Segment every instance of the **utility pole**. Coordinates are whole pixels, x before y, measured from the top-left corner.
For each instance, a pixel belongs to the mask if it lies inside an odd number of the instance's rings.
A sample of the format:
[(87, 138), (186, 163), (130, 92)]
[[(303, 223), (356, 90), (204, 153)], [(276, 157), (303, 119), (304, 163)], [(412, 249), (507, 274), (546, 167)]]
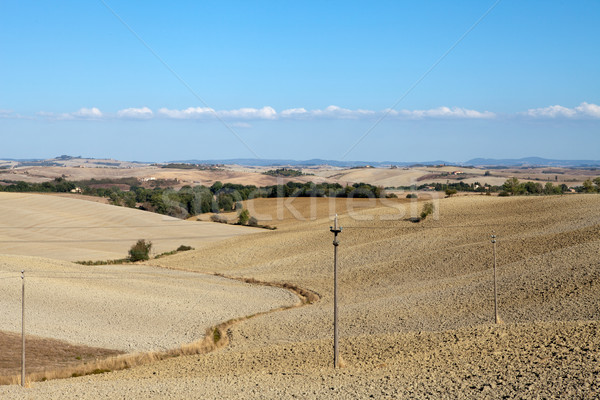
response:
[(497, 297), (497, 280), (496, 267), (497, 263), (496, 258), (496, 236), (493, 231), (493, 233), (491, 236), (492, 240), (491, 241), (493, 244), (493, 262), (494, 284), (494, 305), (495, 319), (495, 323), (498, 324), (499, 322), (498, 310)]
[(25, 286), (24, 275), (25, 271), (23, 270), (21, 271), (22, 285), (22, 348), (21, 371), (21, 386), (24, 387), (25, 385)]
[(339, 358), (338, 335), (338, 296), (337, 273), (337, 250), (339, 245), (339, 241), (337, 239), (337, 235), (342, 231), (342, 227), (338, 227), (338, 217), (336, 213), (334, 221), (334, 226), (330, 227), (330, 231), (334, 234), (334, 239), (333, 243), (334, 249), (334, 368), (338, 368), (339, 364)]

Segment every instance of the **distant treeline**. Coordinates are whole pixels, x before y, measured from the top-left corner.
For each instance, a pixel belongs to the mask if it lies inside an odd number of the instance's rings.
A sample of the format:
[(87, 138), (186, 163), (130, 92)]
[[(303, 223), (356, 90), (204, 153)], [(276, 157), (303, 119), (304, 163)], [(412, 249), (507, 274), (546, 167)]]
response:
[[(112, 204), (145, 210), (181, 218), (209, 212), (228, 212), (241, 207), (240, 201), (257, 198), (298, 197), (335, 197), (368, 198), (397, 197), (392, 194), (386, 194), (383, 188), (363, 183), (359, 183), (344, 187), (338, 184), (322, 183), (318, 184), (289, 182), (284, 185), (276, 185), (261, 187), (228, 183), (216, 182), (211, 186), (184, 186), (178, 190), (158, 186), (151, 188), (142, 187), (136, 178), (106, 179), (71, 182), (61, 177), (51, 181), (42, 183), (10, 182), (6, 185), (0, 185), (0, 191), (13, 192), (24, 192), (59, 193), (76, 192), (81, 194), (108, 198)], [(129, 185), (129, 190), (122, 190), (117, 186), (109, 185)], [(161, 183), (153, 180), (153, 184)]]
[(170, 163), (168, 164), (153, 164), (153, 166), (157, 166), (164, 169), (174, 169), (201, 170), (205, 170), (214, 171), (219, 170), (218, 166), (206, 164), (200, 164), (178, 163)]
[(418, 185), (391, 187), (386, 187), (387, 190), (393, 189), (411, 191), (420, 190), (444, 191), (452, 189), (463, 192), (487, 192), (496, 193), (502, 191), (502, 186), (497, 186), (489, 185), (486, 183), (483, 184), (476, 182), (470, 184), (460, 181), (456, 182), (448, 183), (429, 183)]
[(315, 175), (313, 174), (306, 174), (299, 170), (292, 169), (288, 168), (278, 168), (280, 169), (270, 170), (263, 172), (263, 174), (271, 176), (280, 177), (295, 177), (307, 175)]

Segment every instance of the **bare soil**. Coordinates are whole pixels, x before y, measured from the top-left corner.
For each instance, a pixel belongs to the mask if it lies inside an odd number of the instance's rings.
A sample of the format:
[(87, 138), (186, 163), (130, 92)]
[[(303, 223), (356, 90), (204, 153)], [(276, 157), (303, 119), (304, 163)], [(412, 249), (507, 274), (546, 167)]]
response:
[[(26, 373), (41, 372), (47, 369), (54, 369), (63, 368), (89, 362), (123, 353), (122, 351), (78, 345), (64, 341), (34, 336), (26, 335)], [(0, 332), (0, 347), (2, 351), (0, 355), (0, 378), (20, 374), (21, 370), (22, 338), (20, 334), (8, 332)]]
[[(158, 266), (299, 286), (318, 294), (321, 300), (306, 306), (257, 316), (228, 328), (229, 347), (207, 355), (180, 357), (133, 369), (95, 376), (34, 384), (26, 393), (33, 397), (91, 398), (125, 396), (129, 398), (267, 398), (597, 398), (600, 386), (600, 195), (576, 195), (568, 196), (520, 197), (463, 196), (437, 200), (437, 212), (418, 224), (406, 221), (414, 203), (406, 203), (404, 212), (379, 204), (350, 212), (343, 204), (319, 204), (315, 219), (298, 218), (286, 210), (277, 231), (265, 231), (205, 244), (203, 248), (150, 262)], [(329, 230), (334, 213), (340, 214), (339, 278), (340, 352), (344, 367), (334, 371), (333, 365), (333, 236)], [(494, 325), (492, 231), (497, 235), (498, 306), (502, 324)], [(1, 398), (21, 398), (24, 392), (18, 387), (1, 387)], [(274, 205), (265, 202), (263, 212)]]

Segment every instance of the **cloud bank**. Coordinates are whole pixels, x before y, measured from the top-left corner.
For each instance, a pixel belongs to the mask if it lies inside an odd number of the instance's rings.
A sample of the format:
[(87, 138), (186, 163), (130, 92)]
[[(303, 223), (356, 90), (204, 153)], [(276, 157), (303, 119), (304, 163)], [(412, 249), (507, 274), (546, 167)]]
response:
[(578, 106), (573, 108), (569, 108), (557, 105), (541, 108), (530, 109), (523, 113), (522, 114), (528, 117), (541, 119), (545, 118), (550, 119), (556, 119), (560, 118), (571, 119), (600, 119), (600, 106), (583, 102)]
[[(391, 120), (470, 120), (510, 118), (584, 120), (595, 119), (600, 119), (600, 106), (591, 103), (583, 102), (578, 106), (570, 108), (559, 105), (531, 109), (513, 114), (499, 114), (489, 111), (481, 111), (458, 107), (450, 107), (444, 106), (436, 108), (420, 110), (404, 110), (386, 109), (378, 111), (362, 109), (349, 109), (331, 105), (323, 109), (289, 108), (278, 112), (273, 107), (267, 106), (260, 108), (243, 108), (227, 110), (218, 110), (207, 107), (190, 107), (183, 109), (160, 108), (155, 112), (147, 107), (121, 109), (115, 113), (104, 113), (95, 107), (89, 108), (82, 108), (77, 111), (69, 113), (56, 113), (40, 112), (36, 116), (48, 119), (61, 120), (92, 120), (115, 119), (146, 120), (156, 118), (176, 120), (221, 121), (229, 121), (249, 126), (248, 121), (299, 120), (374, 120), (382, 119)], [(18, 114), (5, 110), (0, 110), (0, 118), (15, 118)]]

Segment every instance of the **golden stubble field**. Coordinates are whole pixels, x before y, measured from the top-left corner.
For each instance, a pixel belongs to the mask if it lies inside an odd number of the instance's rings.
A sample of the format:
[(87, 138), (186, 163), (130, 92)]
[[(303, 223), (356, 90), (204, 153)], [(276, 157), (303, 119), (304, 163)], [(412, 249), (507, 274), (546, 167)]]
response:
[[(133, 398), (242, 398), (415, 398), (509, 398), (564, 397), (593, 398), (600, 390), (600, 257), (600, 197), (594, 194), (544, 197), (510, 197), (469, 196), (438, 200), (438, 213), (417, 224), (405, 220), (411, 210), (397, 211), (398, 218), (390, 218), (390, 207), (377, 204), (350, 212), (341, 203), (332, 208), (327, 202), (317, 204), (316, 217), (299, 220), (292, 211), (285, 211), (276, 231), (265, 231), (206, 244), (200, 249), (149, 262), (153, 265), (298, 286), (320, 295), (314, 304), (255, 317), (233, 326), (228, 330), (229, 347), (208, 355), (180, 357), (137, 368), (98, 376), (35, 384), (30, 395), (92, 398), (127, 393)], [(344, 367), (336, 371), (332, 369), (333, 235), (329, 232), (330, 218), (337, 211), (343, 230), (339, 237), (341, 355)], [(504, 324), (493, 325), (492, 245), (489, 238), (493, 230), (497, 236), (499, 313)], [(276, 199), (256, 203), (256, 212), (278, 215)], [(0, 395), (18, 398), (19, 388), (1, 388)], [(296, 210), (311, 210), (310, 199), (297, 199)]]

